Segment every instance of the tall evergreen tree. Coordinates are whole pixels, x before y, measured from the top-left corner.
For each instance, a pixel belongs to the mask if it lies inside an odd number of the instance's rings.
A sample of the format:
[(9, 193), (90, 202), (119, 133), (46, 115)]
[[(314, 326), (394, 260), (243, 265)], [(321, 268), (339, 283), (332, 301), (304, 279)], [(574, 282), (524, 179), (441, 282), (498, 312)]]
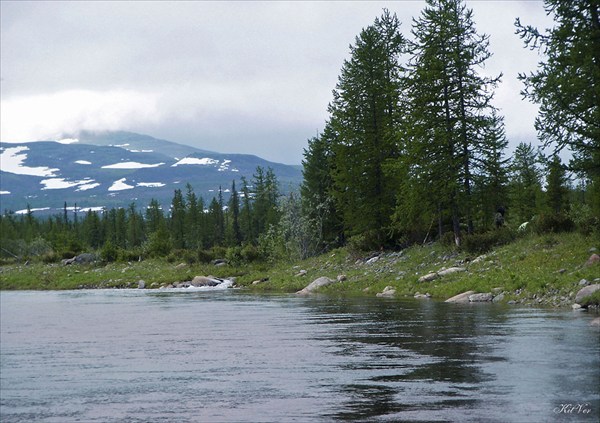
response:
[[(471, 10), (467, 9), (462, 0), (428, 0), (420, 18), (415, 20), (412, 32), (415, 38), (411, 48), (412, 54), (409, 90), (411, 109), (411, 120), (408, 147), (410, 165), (407, 174), (417, 180), (417, 184), (409, 184), (410, 189), (424, 190), (418, 184), (425, 183), (430, 185), (430, 206), (437, 208), (439, 230), (442, 231), (442, 219), (449, 214), (456, 244), (460, 246), (462, 218), (469, 232), (473, 232), (473, 180), (479, 153), (490, 139), (489, 134), (498, 123), (493, 117), (495, 110), (491, 103), (494, 88), (501, 77), (492, 78), (484, 77), (477, 70), (490, 57), (488, 36), (478, 34), (475, 28)], [(419, 195), (409, 194), (408, 198), (418, 199)]]
[(539, 48), (545, 60), (541, 62), (537, 71), (520, 75), (520, 79), (526, 84), (522, 94), (527, 98), (540, 105), (539, 114), (535, 123), (539, 136), (547, 145), (554, 145), (557, 151), (567, 147), (573, 152), (572, 168), (592, 182), (592, 199), (596, 216), (600, 215), (600, 0), (544, 0), (545, 11), (554, 18), (555, 26), (543, 34), (535, 27), (522, 25), (519, 19), (516, 20), (517, 33), (531, 49)]
[(568, 180), (566, 168), (562, 163), (558, 155), (553, 155), (551, 159), (548, 162), (547, 166), (546, 189), (546, 203), (551, 212), (557, 214), (566, 211), (568, 203), (568, 197), (569, 193)]
[(520, 143), (517, 147), (512, 158), (510, 168), (511, 172), (510, 176), (511, 180), (510, 186), (511, 208), (513, 211), (513, 216), (520, 222), (530, 221), (534, 215), (538, 212), (540, 204), (541, 188), (541, 172), (539, 167), (540, 159), (540, 153), (533, 148), (531, 144)]
[(170, 227), (172, 243), (173, 243), (173, 248), (178, 249), (185, 248), (185, 224), (186, 206), (184, 198), (180, 189), (175, 189), (171, 206)]
[(361, 31), (350, 49), (350, 59), (344, 62), (339, 80), (333, 93), (334, 98), (329, 107), (331, 117), (330, 124), (336, 135), (332, 139), (334, 188), (332, 193), (336, 201), (338, 210), (342, 211), (345, 230), (348, 235), (369, 232), (379, 244), (384, 242), (390, 221), (389, 217), (394, 206), (395, 190), (384, 173), (384, 162), (398, 156), (398, 131), (401, 82), (403, 71), (400, 61), (406, 43), (399, 30), (400, 23), (397, 17), (385, 10), (382, 16), (376, 19), (374, 23)]
[(237, 245), (241, 244), (242, 239), (242, 235), (240, 225), (240, 206), (239, 197), (238, 193), (236, 189), (235, 180), (233, 180), (231, 190), (231, 194), (228, 206), (228, 211), (231, 216), (231, 237), (230, 235), (232, 245)]

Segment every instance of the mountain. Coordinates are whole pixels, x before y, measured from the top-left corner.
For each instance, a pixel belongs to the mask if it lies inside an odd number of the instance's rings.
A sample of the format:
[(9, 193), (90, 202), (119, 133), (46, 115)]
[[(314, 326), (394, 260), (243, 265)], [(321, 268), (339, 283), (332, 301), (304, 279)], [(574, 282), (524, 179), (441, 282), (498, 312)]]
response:
[(2, 211), (16, 211), (22, 213), (29, 206), (36, 214), (50, 214), (62, 211), (65, 202), (72, 208), (75, 204), (82, 210), (118, 207), (126, 207), (134, 201), (138, 207), (144, 207), (153, 199), (158, 200), (164, 208), (168, 210), (175, 188), (185, 192), (187, 183), (191, 184), (197, 196), (202, 197), (208, 202), (217, 194), (221, 186), (226, 200), (233, 181), (240, 190), (242, 176), (251, 182), (257, 167), (272, 168), (279, 181), (281, 192), (287, 192), (298, 187), (302, 180), (301, 167), (270, 162), (254, 155), (240, 154), (224, 154), (200, 149), (144, 135), (126, 132), (104, 132), (100, 133), (83, 132), (55, 141), (42, 141), (26, 143), (0, 143), (0, 206)]

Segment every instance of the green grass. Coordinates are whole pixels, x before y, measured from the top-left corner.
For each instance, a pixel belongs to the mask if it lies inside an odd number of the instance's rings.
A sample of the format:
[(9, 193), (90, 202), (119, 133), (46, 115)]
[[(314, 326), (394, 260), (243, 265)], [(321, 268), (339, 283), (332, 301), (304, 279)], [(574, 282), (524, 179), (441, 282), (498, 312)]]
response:
[[(348, 280), (322, 288), (320, 292), (338, 295), (374, 295), (389, 285), (395, 288), (398, 296), (412, 297), (416, 292), (432, 294), (434, 298), (442, 300), (465, 291), (490, 292), (495, 289), (504, 293), (504, 301), (555, 306), (570, 305), (579, 289), (579, 281), (584, 278), (591, 282), (600, 277), (600, 265), (584, 266), (592, 248), (600, 249), (600, 240), (574, 233), (544, 235), (529, 235), (490, 252), (479, 263), (472, 263), (475, 256), (438, 244), (411, 247), (400, 252), (384, 252), (376, 263), (368, 264), (364, 262), (373, 254), (353, 255), (346, 249), (340, 249), (296, 263), (279, 262), (274, 264), (256, 263), (239, 267), (202, 265), (181, 266), (161, 260), (148, 260), (140, 262), (85, 266), (35, 263), (30, 265), (14, 264), (0, 267), (0, 289), (77, 289), (83, 287), (137, 287), (137, 281), (144, 280), (147, 287), (157, 287), (174, 282), (188, 281), (197, 275), (213, 275), (217, 277), (236, 277), (236, 284), (258, 292), (296, 292), (321, 275), (334, 279), (343, 273)], [(442, 277), (431, 282), (418, 283), (419, 276), (453, 266), (465, 267), (467, 271)], [(265, 278), (269, 281), (253, 286), (253, 281)], [(302, 269), (307, 271), (306, 276), (294, 276)]]

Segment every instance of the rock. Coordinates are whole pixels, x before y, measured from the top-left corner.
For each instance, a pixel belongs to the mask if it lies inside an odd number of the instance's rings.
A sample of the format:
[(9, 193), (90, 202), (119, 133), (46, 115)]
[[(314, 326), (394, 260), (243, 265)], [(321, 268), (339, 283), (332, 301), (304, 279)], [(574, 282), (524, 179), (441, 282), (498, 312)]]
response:
[(491, 302), (493, 299), (493, 295), (490, 293), (476, 293), (478, 294), (473, 294), (469, 296), (469, 302)]
[(378, 297), (394, 297), (396, 293), (396, 290), (391, 286), (386, 286), (382, 292), (375, 295)]
[(576, 304), (574, 304), (570, 307), (574, 310), (578, 310), (582, 308), (580, 304), (574, 303)]
[(145, 281), (143, 280), (139, 280), (138, 283), (138, 289), (144, 289), (145, 287)]
[(497, 287), (492, 289), (492, 293), (497, 294), (503, 291), (505, 289), (502, 287)]
[(150, 287), (151, 288), (156, 288), (158, 285), (159, 284), (155, 282), (151, 284)]
[(180, 270), (186, 268), (187, 266), (187, 264), (185, 263), (181, 263), (175, 266), (176, 271), (177, 270)]
[(64, 259), (60, 262), (64, 265), (70, 265), (74, 263), (75, 261), (75, 257), (68, 259)]
[(590, 323), (591, 326), (599, 326), (600, 328), (600, 317), (596, 317), (598, 318), (593, 319)]
[(299, 277), (306, 276), (307, 275), (307, 271), (305, 270), (301, 270), (295, 275), (295, 277)]
[(96, 261), (96, 257), (94, 254), (88, 253), (84, 253), (79, 255), (74, 258), (75, 263), (80, 264), (90, 264)]
[(585, 279), (581, 279), (579, 282), (579, 285), (582, 286), (586, 286), (590, 284), (590, 282)]
[(343, 274), (339, 274), (341, 275), (338, 275), (336, 279), (337, 279), (338, 282), (343, 282), (347, 280), (347, 276)]
[(195, 276), (191, 282), (190, 283), (191, 285), (196, 287), (209, 286), (214, 286), (218, 285), (223, 282), (222, 281), (214, 278), (202, 276)]
[(253, 281), (252, 284), (252, 285), (256, 285), (269, 281), (269, 280), (268, 276), (267, 278), (262, 278), (258, 280)]
[(366, 264), (370, 265), (371, 264), (372, 264), (378, 261), (379, 260), (379, 256), (374, 256), (376, 257), (373, 257), (366, 261)]
[(426, 294), (422, 294), (417, 292), (414, 296), (415, 299), (429, 299), (431, 298), (431, 294), (427, 293)]
[(485, 255), (480, 255), (471, 262), (472, 264), (476, 264), (481, 262), (483, 261), (488, 257)]
[(497, 295), (492, 299), (493, 304), (494, 303), (498, 303), (503, 301), (505, 297), (504, 293), (501, 293)]
[(600, 263), (600, 255), (593, 253), (590, 257), (586, 262), (585, 264), (586, 266), (590, 266), (595, 264)]
[(466, 291), (466, 292), (456, 295), (446, 300), (445, 301), (445, 302), (450, 303), (468, 303), (469, 301), (469, 296), (476, 293), (474, 292), (476, 291)]
[(593, 285), (589, 285), (583, 288), (578, 291), (575, 297), (575, 303), (582, 304), (582, 300), (586, 297), (591, 295), (595, 292), (599, 290), (600, 290), (600, 284), (595, 284)]
[(450, 267), (452, 268), (444, 269), (443, 269), (437, 272), (439, 276), (444, 276), (455, 273), (462, 272), (466, 271), (466, 269), (462, 267)]
[(429, 282), (434, 280), (438, 278), (439, 276), (439, 274), (435, 272), (431, 273), (430, 273), (423, 276), (418, 279), (418, 282)]
[(297, 294), (304, 295), (309, 294), (324, 286), (330, 285), (331, 284), (335, 282), (335, 281), (329, 278), (325, 277), (319, 277), (308, 285), (303, 289), (297, 292)]
[(226, 259), (216, 259), (212, 261), (212, 265), (217, 266), (223, 266), (228, 264)]

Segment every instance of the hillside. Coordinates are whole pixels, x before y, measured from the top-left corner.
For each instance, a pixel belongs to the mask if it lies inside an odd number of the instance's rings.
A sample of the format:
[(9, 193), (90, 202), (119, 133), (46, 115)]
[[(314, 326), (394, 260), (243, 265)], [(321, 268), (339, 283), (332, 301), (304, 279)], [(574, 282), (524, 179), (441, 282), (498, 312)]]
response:
[(221, 186), (226, 199), (233, 181), (240, 187), (242, 176), (250, 182), (258, 166), (273, 169), (280, 183), (280, 189), (285, 192), (298, 186), (303, 178), (299, 167), (270, 162), (254, 155), (238, 154), (225, 154), (203, 150), (139, 134), (124, 132), (107, 132), (99, 133), (81, 132), (76, 139), (72, 136), (61, 140), (24, 143), (0, 143), (0, 198), (2, 211), (24, 212), (29, 204), (36, 214), (54, 213), (62, 209), (65, 202), (72, 208), (75, 204), (83, 210), (94, 208), (125, 207), (134, 202), (140, 207), (145, 207), (152, 198), (157, 199), (165, 208), (169, 205), (175, 189), (185, 190), (186, 183), (191, 184), (196, 194), (210, 201)]

